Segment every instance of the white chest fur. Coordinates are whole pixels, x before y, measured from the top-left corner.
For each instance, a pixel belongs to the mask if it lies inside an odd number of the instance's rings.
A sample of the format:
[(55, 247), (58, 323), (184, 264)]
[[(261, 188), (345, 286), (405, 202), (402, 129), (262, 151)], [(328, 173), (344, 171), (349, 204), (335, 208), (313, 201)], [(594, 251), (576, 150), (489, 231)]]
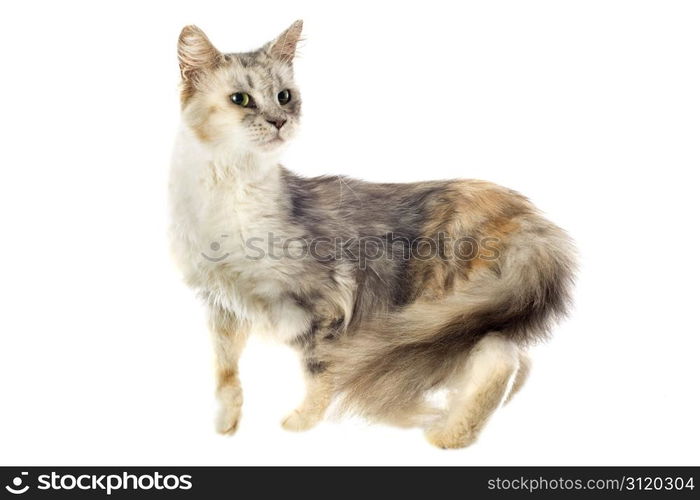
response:
[(227, 152), (213, 153), (202, 145), (188, 130), (182, 130), (178, 137), (173, 158), (170, 183), (171, 221), (170, 235), (173, 254), (188, 284), (206, 297), (209, 302), (230, 311), (257, 331), (269, 333), (284, 341), (290, 340), (310, 328), (310, 314), (296, 303), (292, 294), (296, 274), (302, 275), (301, 262), (270, 251), (268, 244), (271, 240), (284, 241), (298, 236), (290, 226), (283, 211), (284, 195), (279, 168), (274, 160), (240, 156)]

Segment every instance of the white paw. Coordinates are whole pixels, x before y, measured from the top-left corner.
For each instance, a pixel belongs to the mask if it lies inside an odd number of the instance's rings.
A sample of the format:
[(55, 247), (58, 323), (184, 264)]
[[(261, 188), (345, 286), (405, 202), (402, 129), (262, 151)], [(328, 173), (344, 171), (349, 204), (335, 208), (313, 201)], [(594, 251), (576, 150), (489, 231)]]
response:
[(221, 434), (226, 435), (231, 435), (237, 430), (240, 419), (240, 406), (236, 407), (228, 405), (230, 406), (222, 406), (219, 411), (216, 422), (216, 431)]
[(317, 416), (307, 413), (303, 413), (298, 410), (294, 410), (282, 420), (281, 424), (284, 429), (289, 431), (298, 432), (309, 430), (319, 422), (321, 418)]
[(242, 394), (239, 387), (231, 387), (221, 391), (219, 396), (220, 406), (216, 421), (216, 431), (221, 434), (226, 435), (231, 435), (237, 430), (240, 419), (242, 402)]

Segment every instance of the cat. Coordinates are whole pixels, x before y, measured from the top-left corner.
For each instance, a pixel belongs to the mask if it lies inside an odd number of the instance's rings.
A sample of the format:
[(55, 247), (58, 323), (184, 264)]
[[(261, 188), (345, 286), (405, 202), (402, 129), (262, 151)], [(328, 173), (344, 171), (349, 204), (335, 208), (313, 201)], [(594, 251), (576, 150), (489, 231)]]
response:
[[(216, 430), (226, 435), (236, 432), (243, 402), (237, 364), (247, 338), (253, 332), (265, 332), (297, 349), (303, 362), (307, 391), (302, 403), (281, 422), (285, 430), (308, 430), (324, 418), (332, 402), (340, 412), (353, 412), (371, 420), (398, 425), (423, 427), (428, 441), (441, 448), (459, 448), (472, 444), (493, 412), (523, 386), (529, 370), (528, 346), (546, 337), (553, 322), (567, 313), (575, 267), (571, 240), (564, 231), (542, 217), (527, 198), (509, 189), (483, 181), (463, 180), (386, 184), (371, 183), (342, 176), (300, 177), (277, 163), (283, 145), (292, 139), (299, 127), (302, 98), (294, 80), (293, 63), (303, 24), (297, 20), (276, 39), (249, 53), (221, 53), (197, 26), (185, 26), (178, 40), (182, 122), (176, 141), (170, 180), (172, 251), (184, 278), (205, 302), (216, 351), (217, 397), (220, 403)], [(441, 405), (433, 396), (441, 390), (447, 396)]]

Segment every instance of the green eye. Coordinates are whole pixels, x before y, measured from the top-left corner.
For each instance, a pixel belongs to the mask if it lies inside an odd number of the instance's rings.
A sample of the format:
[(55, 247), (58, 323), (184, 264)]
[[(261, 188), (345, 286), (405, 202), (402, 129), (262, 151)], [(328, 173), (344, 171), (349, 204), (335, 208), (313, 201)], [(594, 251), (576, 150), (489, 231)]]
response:
[(230, 96), (232, 102), (237, 105), (244, 107), (247, 107), (251, 101), (250, 96), (246, 93), (237, 92)]
[(291, 99), (291, 95), (290, 90), (286, 89), (278, 93), (277, 97), (280, 104), (283, 105), (287, 104)]

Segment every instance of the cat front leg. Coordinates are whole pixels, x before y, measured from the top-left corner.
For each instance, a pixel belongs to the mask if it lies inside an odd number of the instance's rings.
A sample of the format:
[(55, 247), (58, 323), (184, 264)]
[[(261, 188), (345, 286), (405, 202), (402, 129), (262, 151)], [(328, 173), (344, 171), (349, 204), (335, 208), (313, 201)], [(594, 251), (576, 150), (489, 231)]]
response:
[(305, 363), (306, 394), (301, 404), (283, 419), (281, 424), (284, 429), (297, 432), (309, 430), (322, 420), (331, 401), (333, 393), (333, 388), (330, 376), (325, 372), (325, 368), (322, 362), (314, 359), (307, 359)]
[(238, 320), (233, 314), (218, 307), (211, 307), (209, 322), (214, 341), (216, 361), (216, 380), (217, 384), (216, 393), (219, 404), (219, 409), (216, 421), (216, 429), (220, 434), (231, 435), (236, 431), (239, 423), (243, 398), (238, 372), (238, 361), (248, 336), (249, 330), (248, 326)]

